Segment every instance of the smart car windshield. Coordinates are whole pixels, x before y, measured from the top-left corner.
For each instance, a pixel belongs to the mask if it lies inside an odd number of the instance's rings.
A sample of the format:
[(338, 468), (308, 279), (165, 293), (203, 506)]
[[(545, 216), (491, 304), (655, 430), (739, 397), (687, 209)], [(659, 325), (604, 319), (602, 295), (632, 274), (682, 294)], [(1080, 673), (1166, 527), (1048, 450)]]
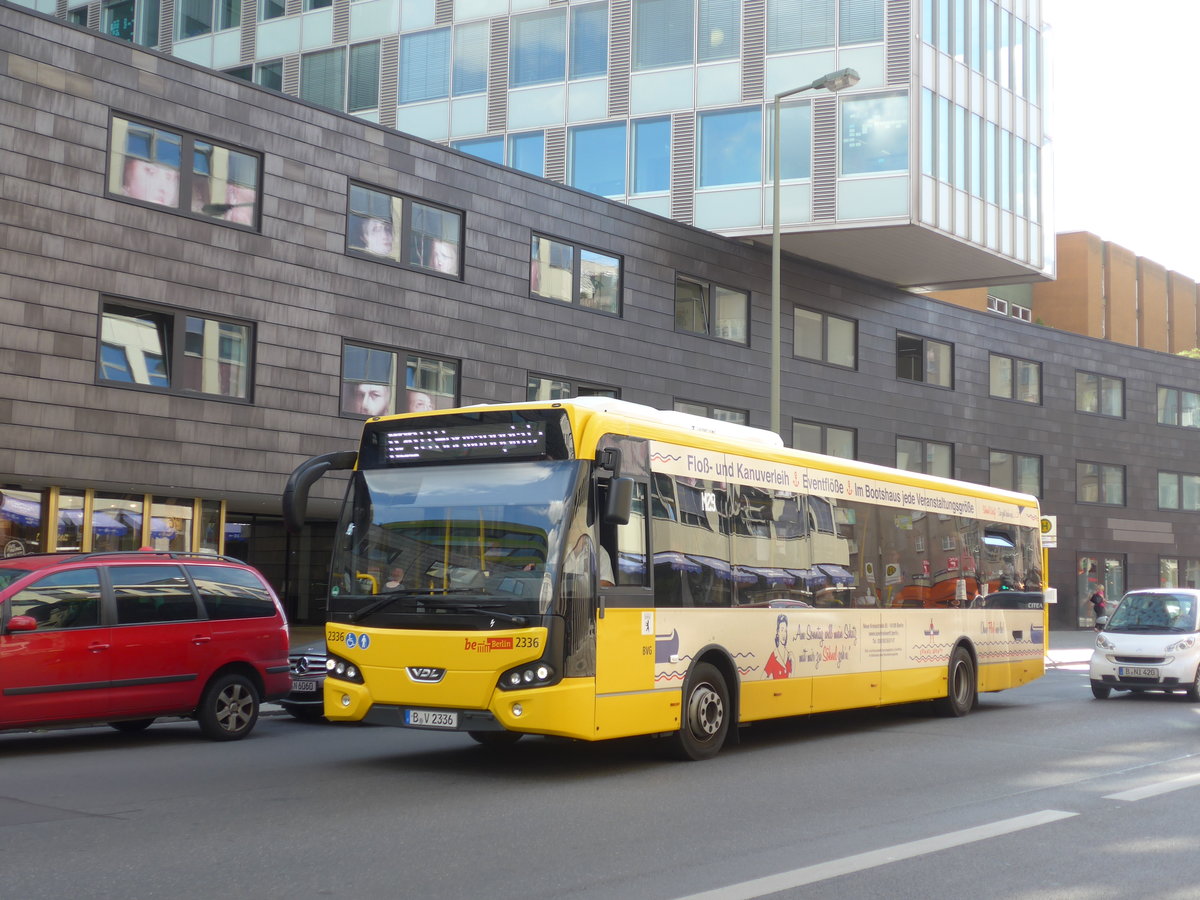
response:
[(1106, 626), (1107, 631), (1140, 632), (1197, 632), (1197, 600), (1192, 595), (1184, 593), (1145, 592), (1129, 592), (1122, 599)]

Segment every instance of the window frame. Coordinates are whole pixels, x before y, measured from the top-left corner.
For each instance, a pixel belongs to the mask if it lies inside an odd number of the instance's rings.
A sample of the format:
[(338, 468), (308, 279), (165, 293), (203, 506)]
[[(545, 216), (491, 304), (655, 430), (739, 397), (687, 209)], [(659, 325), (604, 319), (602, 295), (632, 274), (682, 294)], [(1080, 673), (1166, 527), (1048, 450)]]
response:
[[(254, 405), (257, 331), (256, 322), (194, 310), (188, 310), (115, 295), (101, 294), (96, 339), (97, 348), (94, 381), (98, 386), (145, 391), (151, 393), (199, 398), (248, 405)], [(161, 385), (104, 377), (105, 323), (110, 310), (115, 316), (117, 308), (150, 316), (170, 318), (169, 346), (164, 347), (163, 363), (167, 384)], [(180, 386), (179, 381), (183, 379), (183, 368), (189, 355), (187, 348), (187, 322), (189, 318), (245, 329), (246, 340), (245, 379), (245, 396), (208, 392)]]
[[(529, 297), (536, 299), (580, 308), (599, 314), (619, 318), (623, 317), (623, 296), (625, 261), (623, 256), (588, 245), (556, 237), (537, 231), (530, 231), (530, 256)], [(571, 249), (571, 298), (567, 300), (547, 293), (540, 293), (538, 289), (541, 283), (541, 271), (538, 265), (540, 257), (534, 256), (534, 244), (539, 241), (546, 241)], [(616, 310), (610, 310), (588, 304), (582, 294), (583, 268), (583, 253), (593, 253), (616, 261), (617, 275), (615, 288)]]
[[(464, 260), (463, 255), (466, 233), (466, 212), (413, 195), (392, 191), (362, 182), (348, 181), (346, 196), (346, 220), (344, 250), (346, 255), (419, 273), (459, 281), (464, 279)], [(412, 238), (422, 233), (413, 228), (413, 209), (415, 205), (458, 217), (457, 242), (453, 245), (456, 249), (456, 268), (453, 272), (412, 262)], [(374, 253), (366, 249), (351, 246), (351, 236), (357, 220), (361, 222), (377, 217), (365, 215), (352, 208), (354, 188), (387, 198), (391, 207), (397, 199), (401, 205), (399, 234), (396, 233), (394, 218), (392, 222), (392, 240), (399, 257)]]
[[(988, 356), (989, 368), (989, 396), (994, 398), (1032, 405), (1041, 405), (1043, 400), (1042, 381), (1042, 363), (1009, 355), (989, 352)], [(1037, 373), (1037, 384), (1036, 399), (1026, 399), (1022, 397), (1020, 388), (1021, 382), (1020, 373), (1023, 366), (1030, 367)], [(1007, 394), (997, 392), (994, 377), (994, 365), (996, 361), (1005, 361), (1009, 363), (1008, 379), (1009, 383), (1009, 390)]]
[[(1007, 450), (989, 449), (989, 484), (993, 487), (1017, 492), (1028, 493), (1039, 498), (1043, 497), (1044, 483), (1044, 472), (1043, 457), (1038, 454), (1023, 453)], [(1033, 491), (1026, 490), (1020, 486), (1019, 481), (1020, 462), (1024, 460), (1032, 460), (1037, 462), (1037, 488)], [(992, 458), (997, 455), (1003, 455), (1009, 457), (1009, 466), (1013, 476), (1010, 483), (1000, 484), (994, 476), (996, 469)]]
[[(1200, 429), (1200, 391), (1191, 390), (1159, 384), (1156, 388), (1156, 420), (1157, 424), (1166, 426), (1193, 430)], [(1165, 405), (1163, 396), (1167, 393), (1174, 394), (1174, 399), (1170, 405), (1173, 410), (1170, 421), (1164, 418)], [(1188, 424), (1184, 420), (1188, 413), (1192, 414), (1192, 424)], [(1185, 406), (1185, 397), (1190, 398), (1190, 403)]]
[[(154, 210), (163, 211), (201, 221), (249, 232), (261, 232), (264, 164), (262, 153), (225, 141), (115, 111), (109, 117), (105, 194), (107, 198)], [(130, 126), (151, 131), (151, 144), (157, 143), (159, 135), (177, 138), (179, 152), (177, 197), (173, 205), (126, 194), (126, 169), (131, 160), (162, 166), (157, 157), (131, 155), (128, 148)], [(253, 203), (205, 204), (198, 211), (192, 209), (198, 176), (195, 170), (198, 143), (209, 148), (249, 159), (254, 168)], [(237, 208), (252, 206), (249, 223), (227, 218)], [(228, 192), (231, 187), (245, 188), (245, 184), (226, 178), (226, 201), (231, 197)], [(125, 149), (118, 151), (116, 144), (118, 130), (124, 134)], [(202, 212), (205, 207), (225, 210), (218, 216)], [(237, 159), (227, 158), (228, 162), (237, 163)], [(118, 123), (126, 125), (123, 130)]]
[[(945, 390), (954, 390), (955, 344), (923, 337), (907, 332), (896, 330), (896, 375), (897, 379), (926, 385)], [(928, 351), (931, 345), (946, 348), (949, 356), (948, 369), (948, 377), (946, 383), (930, 380), (929, 375), (930, 369)], [(912, 357), (912, 352), (902, 357), (900, 344), (903, 339), (920, 343), (921, 378), (907, 376), (901, 373), (901, 359)], [(908, 367), (915, 372), (915, 367)]]
[[(1159, 510), (1185, 512), (1200, 512), (1200, 474), (1160, 470), (1157, 473), (1156, 503)], [(1172, 479), (1174, 483), (1175, 505), (1163, 505), (1163, 495), (1164, 478)], [(1185, 483), (1188, 479), (1193, 482), (1193, 487), (1189, 490), (1185, 489)], [(1190, 506), (1185, 501), (1189, 495), (1193, 498)]]
[[(546, 374), (530, 370), (527, 374), (526, 381), (526, 400), (532, 402), (552, 402), (563, 399), (569, 399), (585, 396), (599, 396), (620, 399), (620, 388), (583, 380)], [(564, 395), (545, 398), (534, 396), (534, 379), (553, 384), (566, 385), (570, 392)], [(581, 395), (580, 390), (586, 391)]]
[[(858, 460), (858, 428), (839, 426), (799, 419), (792, 419), (792, 438), (789, 445), (794, 449), (800, 449), (804, 452), (816, 452), (822, 455), (843, 459)], [(796, 430), (797, 425), (818, 429), (820, 433), (820, 449), (815, 451), (807, 451), (797, 447)], [(829, 435), (830, 431), (840, 432), (848, 435), (851, 444), (853, 456), (848, 457), (829, 452)]]
[[(1121, 464), (1104, 463), (1087, 460), (1076, 460), (1076, 503), (1083, 505), (1122, 508), (1127, 507), (1128, 499), (1127, 467)], [(1106, 472), (1119, 472), (1120, 478), (1121, 498), (1119, 502), (1113, 502), (1098, 498), (1104, 494), (1103, 487), (1107, 483), (1104, 476)], [(1084, 498), (1082, 489), (1086, 476), (1082, 468), (1088, 466), (1096, 468), (1097, 500), (1089, 500)]]
[[(954, 445), (950, 443), (930, 440), (923, 438), (908, 436), (896, 435), (895, 468), (940, 477), (954, 478), (955, 462)], [(920, 446), (920, 469), (907, 468), (901, 465), (900, 454), (900, 441), (906, 441)], [(928, 471), (931, 458), (930, 450), (933, 446), (946, 448), (949, 456), (949, 472), (945, 474)]]
[[(858, 320), (793, 304), (793, 357), (832, 366), (850, 371), (857, 371), (859, 362), (858, 347)], [(797, 336), (801, 332), (797, 325), (797, 315), (801, 313), (806, 313), (820, 319), (820, 329), (821, 355), (817, 357), (799, 353)], [(830, 358), (830, 324), (832, 320), (849, 326), (851, 333), (851, 345), (850, 349), (853, 360), (849, 365), (835, 361)]]
[[(676, 271), (674, 282), (675, 288), (673, 299), (674, 320), (674, 332), (682, 334), (689, 334), (744, 347), (750, 346), (751, 328), (751, 292), (742, 290), (721, 282), (703, 279)], [(743, 325), (746, 339), (742, 340), (722, 336), (716, 333), (717, 313), (717, 288), (745, 297)], [(682, 282), (700, 287), (705, 300), (706, 330), (702, 331), (679, 327), (679, 287)]]
[[(734, 424), (749, 425), (749, 410), (735, 409), (717, 406), (711, 404), (674, 398), (672, 407), (673, 411), (688, 414), (700, 416)], [(720, 412), (727, 415), (718, 415)]]
[[(420, 403), (414, 407), (410, 393), (424, 395), (430, 398), (432, 408), (439, 409), (455, 408), (461, 405), (462, 374), (463, 368), (461, 360), (453, 357), (406, 348), (343, 338), (339, 366), (338, 417), (363, 420), (382, 415), (395, 415), (426, 410)], [(356, 411), (351, 406), (348, 385), (379, 384), (379, 379), (350, 378), (347, 374), (347, 350), (351, 348), (369, 353), (389, 355), (392, 361), (391, 378), (388, 383), (389, 393), (387, 404), (388, 408), (381, 412)], [(409, 386), (409, 372), (414, 362), (418, 365), (426, 359), (453, 367), (454, 376), (453, 394), (448, 394), (443, 391), (435, 391), (436, 397), (449, 398), (441, 407), (426, 385)], [(402, 391), (406, 400), (405, 409), (399, 409), (397, 404)]]
[[(1100, 373), (1083, 370), (1076, 370), (1076, 387), (1075, 408), (1076, 412), (1108, 418), (1125, 418), (1125, 379), (1115, 376), (1107, 376)], [(1080, 378), (1096, 379), (1095, 385), (1096, 409), (1088, 409), (1081, 406)], [(1118, 396), (1120, 403), (1120, 412), (1115, 414), (1103, 411), (1106, 393), (1104, 389), (1106, 385), (1110, 383), (1118, 388)]]

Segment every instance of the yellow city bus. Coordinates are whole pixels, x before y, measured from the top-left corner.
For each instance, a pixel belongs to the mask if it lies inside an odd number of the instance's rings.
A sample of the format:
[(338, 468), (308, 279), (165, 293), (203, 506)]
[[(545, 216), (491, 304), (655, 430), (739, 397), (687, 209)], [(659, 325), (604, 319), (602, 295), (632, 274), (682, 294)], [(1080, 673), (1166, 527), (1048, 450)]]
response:
[(1008, 689), (1042, 676), (1045, 642), (1038, 503), (1032, 496), (787, 449), (773, 432), (602, 398), (478, 406), (370, 419), (358, 450), (317, 456), (295, 470), (284, 494), (285, 520), (300, 528), (310, 486), (329, 469), (353, 469), (333, 551), (326, 635), (329, 657), (324, 699), (328, 719), (464, 732), (482, 744), (503, 745), (529, 734), (596, 740), (637, 735), (667, 736), (683, 758), (711, 758), (739, 725), (785, 716), (922, 701), (953, 717), (969, 713), (981, 692)]

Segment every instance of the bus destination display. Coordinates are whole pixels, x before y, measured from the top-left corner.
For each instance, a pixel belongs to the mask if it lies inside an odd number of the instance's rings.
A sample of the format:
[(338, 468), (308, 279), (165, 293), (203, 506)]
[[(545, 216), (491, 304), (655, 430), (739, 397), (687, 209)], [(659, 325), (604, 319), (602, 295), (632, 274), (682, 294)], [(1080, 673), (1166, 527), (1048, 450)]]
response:
[(383, 435), (384, 458), (390, 463), (413, 462), (434, 462), (493, 459), (536, 458), (544, 456), (546, 451), (546, 427), (542, 421), (493, 425), (452, 426), (405, 431), (392, 431)]

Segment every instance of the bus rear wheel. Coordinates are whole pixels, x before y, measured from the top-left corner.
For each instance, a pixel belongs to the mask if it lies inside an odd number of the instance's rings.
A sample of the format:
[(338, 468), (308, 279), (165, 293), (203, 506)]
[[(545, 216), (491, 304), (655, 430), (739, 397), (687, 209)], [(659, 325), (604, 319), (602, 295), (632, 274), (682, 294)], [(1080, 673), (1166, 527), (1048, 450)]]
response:
[(949, 717), (961, 717), (967, 715), (975, 705), (977, 698), (977, 682), (975, 668), (970, 654), (963, 646), (957, 646), (952, 653), (948, 666), (947, 696), (934, 702), (934, 708), (938, 715)]
[(692, 671), (684, 687), (681, 727), (672, 739), (672, 749), (679, 758), (699, 761), (709, 759), (716, 755), (722, 747), (729, 732), (731, 711), (728, 686), (721, 672), (710, 663), (699, 663)]

